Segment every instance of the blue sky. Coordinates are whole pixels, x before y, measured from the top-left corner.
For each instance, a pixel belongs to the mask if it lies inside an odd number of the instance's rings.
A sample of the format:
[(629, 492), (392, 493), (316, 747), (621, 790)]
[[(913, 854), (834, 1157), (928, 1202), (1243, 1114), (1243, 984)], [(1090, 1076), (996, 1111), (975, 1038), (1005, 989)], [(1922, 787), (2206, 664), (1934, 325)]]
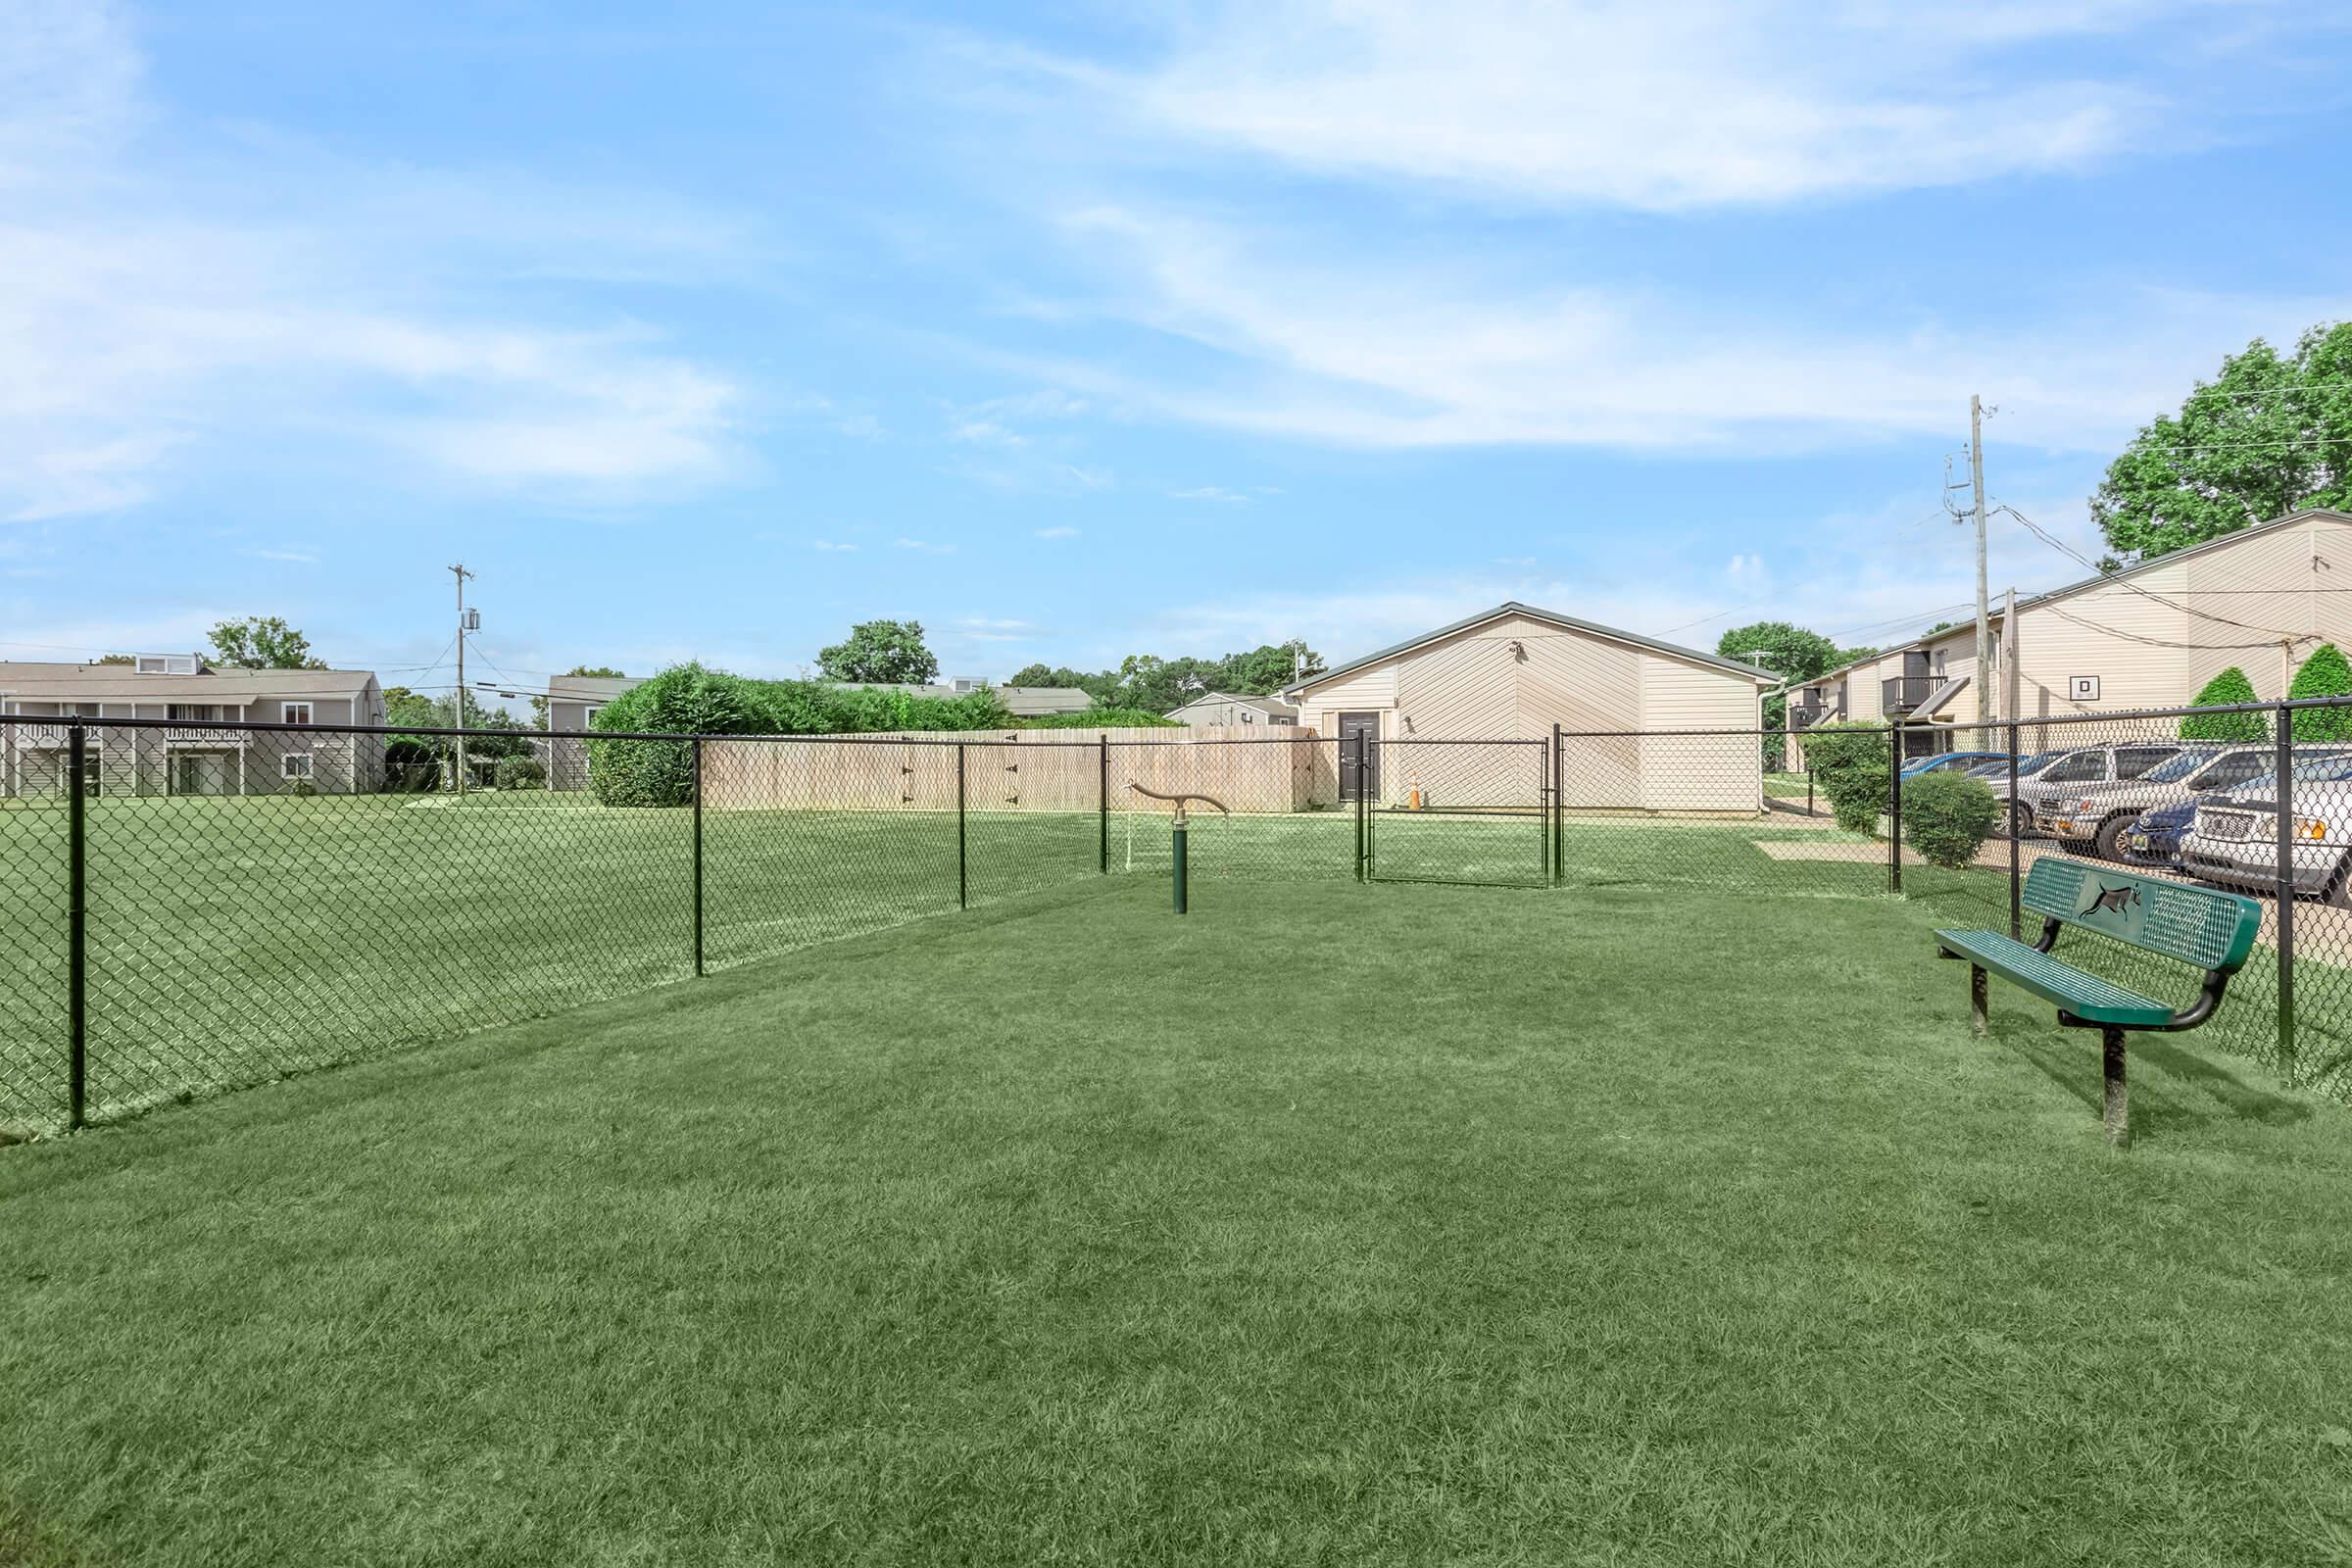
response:
[[(1340, 659), (1511, 596), (1694, 644), (1766, 614), (1883, 641), (1968, 598), (1970, 546), (1937, 504), (1975, 391), (1997, 408), (1985, 444), (1993, 494), (2085, 543), (2084, 498), (2119, 443), (2244, 342), (2352, 314), (2352, 31), (2337, 6), (2114, 0), (1918, 5), (1371, 3), (997, 7), (100, 5), (0, 0), (0, 655), (192, 647), (220, 615), (283, 613), (333, 661), (430, 685), (451, 628), (449, 562), (474, 568), (485, 672), (524, 682), (583, 661), (646, 671), (682, 658), (790, 674), (858, 617), (919, 617), (951, 672), (1000, 676), (1032, 660), (1099, 666), (1132, 651), (1211, 654), (1296, 634)], [(2008, 522), (1993, 537), (1994, 586), (2048, 587), (2079, 570)]]

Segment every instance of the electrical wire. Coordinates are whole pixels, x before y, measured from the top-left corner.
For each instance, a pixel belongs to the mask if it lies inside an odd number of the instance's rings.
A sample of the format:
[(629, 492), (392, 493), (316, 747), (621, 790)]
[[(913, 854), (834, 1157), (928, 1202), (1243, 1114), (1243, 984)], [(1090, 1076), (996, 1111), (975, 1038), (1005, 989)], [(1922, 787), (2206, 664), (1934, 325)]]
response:
[(2237, 620), (2182, 604), (2135, 584), (2123, 575), (2101, 572), (2099, 565), (2057, 538), (2011, 506), (2005, 503), (1994, 510), (2008, 514), (2043, 543), (2107, 578), (2109, 582), (2159, 605), (2195, 617), (2240, 630), (2270, 633), (2275, 639), (2304, 635), (2281, 628), (2267, 627)]
[(2156, 638), (2100, 624), (2073, 614), (2054, 606), (2037, 607), (2060, 618), (2110, 637), (2157, 648), (2204, 651), (2238, 651), (2276, 649), (2283, 639), (2308, 638), (2316, 633), (2289, 633), (2261, 642), (2219, 644), (2198, 644)]

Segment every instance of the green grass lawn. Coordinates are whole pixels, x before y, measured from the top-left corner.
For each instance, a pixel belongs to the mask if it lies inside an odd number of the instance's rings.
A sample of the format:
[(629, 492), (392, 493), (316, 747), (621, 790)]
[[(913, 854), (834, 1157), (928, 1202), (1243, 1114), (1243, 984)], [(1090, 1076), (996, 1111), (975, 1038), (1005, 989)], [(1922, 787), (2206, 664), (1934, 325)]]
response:
[[(627, 994), (693, 974), (694, 895), (691, 812), (599, 808), (578, 795), (509, 793), (468, 797), (113, 798), (88, 802), (88, 1104), (98, 1119)], [(956, 819), (940, 811), (709, 811), (705, 822), (705, 953), (711, 969), (1051, 887), (1100, 883), (1104, 826), (1094, 813), (969, 812), (959, 880)], [(64, 1124), (67, 1073), (65, 809), (53, 802), (0, 808), (0, 949), (23, 960), (0, 971), (0, 1133), (48, 1131)], [(1541, 819), (1393, 815), (1374, 830), (1383, 876), (1532, 883), (1544, 875)], [(1200, 820), (1192, 859), (1201, 876), (1300, 882), (1353, 879), (1355, 826), (1350, 812)], [(1170, 850), (1165, 816), (1120, 810), (1109, 817), (1109, 866), (1114, 875), (1165, 876)]]
[(1831, 882), (1798, 903), (1666, 880), (1545, 892), (1197, 879), (1195, 914), (1179, 924), (1156, 879), (1044, 891), (519, 1026), (0, 1153), (9, 1244), (0, 1306), (0, 1561), (114, 1563), (1972, 1563), (2337, 1561), (2352, 1553), (2352, 1117), (2275, 1088), (2187, 1037), (2133, 1048), (2134, 1149), (2101, 1144), (2092, 1049), (2016, 992), (1996, 989), (1996, 1038), (1969, 1037), (1962, 972), (1931, 956), (1928, 909)]

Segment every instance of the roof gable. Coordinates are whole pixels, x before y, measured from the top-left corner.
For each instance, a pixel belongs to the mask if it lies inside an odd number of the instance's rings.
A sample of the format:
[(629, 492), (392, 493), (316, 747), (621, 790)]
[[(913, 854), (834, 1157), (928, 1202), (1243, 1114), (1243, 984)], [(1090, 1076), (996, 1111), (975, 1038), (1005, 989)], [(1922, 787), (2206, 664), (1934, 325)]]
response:
[(1373, 664), (1393, 659), (1503, 617), (1518, 615), (1677, 659), (1690, 661), (1759, 681), (1777, 681), (1779, 677), (1757, 666), (1515, 601), (1507, 602), (1422, 635), (1377, 651), (1284, 687), (1281, 694), (1288, 701), (1316, 686)]

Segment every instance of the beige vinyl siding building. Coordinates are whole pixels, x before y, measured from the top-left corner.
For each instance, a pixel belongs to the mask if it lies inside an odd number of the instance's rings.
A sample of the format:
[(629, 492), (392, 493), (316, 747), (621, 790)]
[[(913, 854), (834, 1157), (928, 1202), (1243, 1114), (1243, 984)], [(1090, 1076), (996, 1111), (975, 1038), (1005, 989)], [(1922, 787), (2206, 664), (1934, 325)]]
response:
[[(372, 671), (215, 668), (193, 655), (147, 655), (130, 665), (0, 662), (0, 712), (64, 720), (75, 716), (149, 720), (142, 728), (91, 727), (84, 760), (89, 784), (100, 796), (246, 795), (369, 791), (382, 784), (382, 736), (210, 728), (210, 724), (382, 724), (383, 693)], [(59, 793), (65, 789), (70, 739), (65, 722), (0, 725), (0, 795), (14, 797)]]
[(637, 678), (573, 676), (551, 676), (547, 698), (547, 729), (558, 733), (544, 743), (550, 790), (580, 790), (588, 785), (587, 743), (563, 736), (560, 732), (585, 730), (602, 706), (642, 684)]
[[(2352, 649), (2352, 514), (2310, 508), (2115, 572), (2018, 600), (2014, 637), (1997, 602), (1992, 618), (1993, 666), (1986, 674), (1994, 718), (2009, 718), (2009, 661), (2014, 657), (2019, 718), (2112, 713), (2185, 706), (2215, 676), (2233, 664), (2243, 669), (2261, 700), (2282, 698), (2298, 665), (2322, 641)], [(1974, 621), (1928, 635), (1791, 691), (1791, 707), (1834, 714), (1841, 694), (1847, 717), (1875, 722), (1885, 716), (1887, 681), (1908, 678), (1895, 692), (1898, 716), (1963, 724), (1978, 717)], [(2029, 732), (2023, 743), (2032, 751), (2065, 742), (2061, 731), (2044, 739)], [(1916, 738), (1912, 751), (1935, 750), (1949, 738), (1930, 733)], [(1964, 682), (1930, 712), (1925, 710), (1950, 678)]]
[(1212, 692), (1205, 692), (1164, 715), (1192, 727), (1254, 725), (1269, 726), (1296, 726), (1298, 721), (1298, 709), (1277, 697)]
[(1407, 801), (1417, 781), (1425, 798), (1439, 805), (1525, 805), (1541, 792), (1544, 746), (1468, 746), (1463, 742), (1548, 742), (1555, 724), (1572, 733), (1561, 782), (1569, 808), (1752, 813), (1761, 808), (1761, 762), (1755, 738), (1653, 734), (1644, 732), (1757, 728), (1767, 672), (1718, 657), (1513, 602), (1298, 683), (1283, 694), (1298, 704), (1300, 724), (1343, 741), (1361, 733), (1379, 742), (1380, 770), (1367, 792), (1386, 803)]

